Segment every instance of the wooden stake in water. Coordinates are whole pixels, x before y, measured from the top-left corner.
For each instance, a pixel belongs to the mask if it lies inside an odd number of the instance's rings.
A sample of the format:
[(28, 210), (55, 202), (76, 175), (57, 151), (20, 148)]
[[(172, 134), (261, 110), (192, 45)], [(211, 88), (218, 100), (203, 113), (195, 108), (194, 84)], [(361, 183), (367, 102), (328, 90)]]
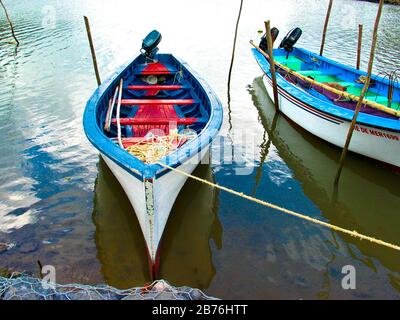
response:
[(275, 63), (273, 53), (273, 42), (271, 34), (270, 25), (270, 20), (266, 21), (265, 22), (266, 33), (267, 41), (269, 58), (271, 75), (272, 81), (273, 90), (274, 98), (275, 111), (279, 114), (279, 100), (277, 84), (276, 78), (276, 74)]
[(243, 4), (243, 0), (241, 0), (237, 19), (236, 24), (234, 37), (232, 53), (230, 66), (228, 76), (228, 100), (230, 100), (230, 93), (229, 95), (230, 89), (231, 77), (233, 66), (235, 56), (236, 44), (237, 37), (239, 24), (240, 21)]
[(377, 14), (376, 18), (373, 32), (373, 36), (368, 67), (368, 72), (363, 89), (362, 90), (359, 101), (358, 101), (350, 127), (348, 133), (344, 147), (340, 158), (338, 171), (335, 178), (335, 184), (337, 184), (340, 178), (343, 167), (344, 162), (349, 146), (356, 123), (357, 117), (361, 108), (366, 93), (369, 87), (371, 78), (372, 71), (374, 60), (375, 52), (377, 41), (378, 30), (381, 16), (384, 2), (384, 0), (380, 0)]
[(11, 32), (14, 39), (18, 47), (19, 43), (19, 42), (15, 34), (14, 30), (13, 25), (6, 9), (6, 8), (3, 3), (2, 0), (0, 0), (0, 3), (3, 8), (4, 9), (7, 20), (10, 26)]
[(358, 71), (360, 68), (361, 56), (362, 40), (363, 30), (363, 26), (361, 23), (359, 26), (358, 41), (357, 58), (357, 62), (356, 67)]
[(324, 27), (322, 39), (321, 44), (320, 53), (321, 57), (323, 54), (325, 43), (327, 31), (328, 26), (331, 12), (332, 7), (333, 3), (333, 0), (330, 0), (328, 8), (325, 22)]
[(96, 56), (92, 38), (91, 33), (88, 17), (84, 16), (85, 26), (86, 24), (86, 29), (90, 47), (93, 63), (97, 81), (98, 86), (100, 86), (101, 82), (98, 68)]

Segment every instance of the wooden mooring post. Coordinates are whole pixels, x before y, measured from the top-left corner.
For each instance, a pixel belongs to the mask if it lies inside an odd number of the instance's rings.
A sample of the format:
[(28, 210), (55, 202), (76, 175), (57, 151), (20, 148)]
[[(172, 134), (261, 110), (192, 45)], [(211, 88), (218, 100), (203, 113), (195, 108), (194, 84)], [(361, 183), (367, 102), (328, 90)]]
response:
[(240, 5), (237, 19), (235, 29), (233, 45), (232, 52), (231, 61), (228, 76), (228, 100), (230, 100), (230, 87), (232, 71), (235, 57), (236, 45), (237, 37), (238, 33), (238, 29), (240, 21), (243, 5), (243, 0), (240, 0)]
[(280, 110), (279, 105), (279, 98), (277, 85), (276, 74), (275, 62), (273, 54), (273, 42), (271, 32), (270, 24), (270, 20), (266, 20), (268, 21), (265, 21), (266, 35), (267, 39), (268, 51), (270, 67), (272, 81), (274, 100), (275, 110), (278, 114)]
[(346, 140), (340, 159), (339, 163), (339, 167), (334, 181), (335, 185), (338, 184), (343, 167), (345, 159), (351, 140), (352, 136), (356, 123), (359, 112), (363, 103), (363, 101), (369, 87), (370, 83), (376, 48), (378, 31), (380, 20), (383, 8), (384, 0), (380, 0), (377, 14), (374, 27), (369, 61), (368, 68), (368, 73), (365, 81), (364, 86), (361, 92), (360, 98), (357, 104), (354, 114), (347, 136)]
[(86, 24), (86, 29), (90, 47), (93, 63), (94, 68), (96, 76), (98, 86), (100, 86), (101, 82), (101, 81), (98, 68), (96, 55), (95, 51), (91, 34), (90, 26), (88, 18), (85, 16), (84, 15), (85, 26)]
[(362, 41), (363, 29), (363, 25), (361, 24), (359, 24), (358, 41), (357, 56), (357, 60), (356, 67), (358, 71), (360, 69), (361, 57)]
[(320, 55), (322, 56), (323, 54), (325, 43), (327, 31), (328, 26), (331, 12), (333, 4), (333, 0), (330, 0), (329, 4), (325, 21), (322, 38), (320, 50)]

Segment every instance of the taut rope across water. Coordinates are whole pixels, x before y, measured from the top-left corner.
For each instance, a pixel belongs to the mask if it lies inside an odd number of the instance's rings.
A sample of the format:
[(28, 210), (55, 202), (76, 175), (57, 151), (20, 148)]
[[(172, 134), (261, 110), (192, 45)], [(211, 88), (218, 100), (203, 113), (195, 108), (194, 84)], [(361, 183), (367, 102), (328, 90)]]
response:
[(367, 240), (367, 241), (399, 251), (400, 251), (400, 246), (395, 244), (390, 243), (376, 238), (361, 234), (354, 230), (353, 231), (328, 223), (296, 212), (262, 200), (256, 198), (226, 187), (217, 184), (209, 181), (190, 174), (178, 169), (172, 167), (158, 161), (157, 164), (163, 167), (183, 175), (192, 179), (232, 194), (248, 200), (261, 205), (304, 220), (311, 222), (338, 232), (340, 232), (362, 240)]

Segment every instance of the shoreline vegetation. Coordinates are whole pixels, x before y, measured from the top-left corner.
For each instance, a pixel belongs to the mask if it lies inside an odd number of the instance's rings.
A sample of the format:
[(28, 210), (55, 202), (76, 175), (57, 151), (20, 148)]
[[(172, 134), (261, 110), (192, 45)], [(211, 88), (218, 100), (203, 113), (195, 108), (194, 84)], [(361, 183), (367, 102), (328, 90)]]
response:
[[(386, 0), (384, 1), (386, 5), (387, 4), (400, 5), (400, 0)], [(370, 2), (375, 3), (379, 3), (379, 0), (357, 0), (359, 1)]]

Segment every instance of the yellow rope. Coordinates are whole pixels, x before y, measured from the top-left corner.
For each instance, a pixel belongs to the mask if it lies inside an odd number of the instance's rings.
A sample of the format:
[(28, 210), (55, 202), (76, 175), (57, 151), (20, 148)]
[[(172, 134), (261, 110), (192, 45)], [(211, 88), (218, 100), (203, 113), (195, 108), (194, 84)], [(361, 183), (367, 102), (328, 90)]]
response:
[(183, 144), (185, 141), (193, 138), (193, 136), (182, 134), (175, 132), (173, 132), (166, 136), (151, 135), (144, 139), (133, 144), (125, 149), (127, 151), (134, 156), (143, 162), (150, 164), (154, 163), (158, 161), (162, 158), (166, 156)]
[(226, 187), (219, 185), (198, 177), (194, 176), (183, 171), (169, 166), (160, 162), (156, 163), (160, 165), (175, 172), (179, 173), (190, 178), (211, 186), (232, 194), (259, 204), (302, 219), (331, 229), (351, 236), (357, 238), (361, 240), (367, 240), (373, 243), (377, 244), (396, 250), (400, 251), (400, 246), (383, 241), (372, 237), (361, 234), (354, 230), (353, 231), (327, 223), (311, 217), (295, 212), (267, 202), (253, 197)]

